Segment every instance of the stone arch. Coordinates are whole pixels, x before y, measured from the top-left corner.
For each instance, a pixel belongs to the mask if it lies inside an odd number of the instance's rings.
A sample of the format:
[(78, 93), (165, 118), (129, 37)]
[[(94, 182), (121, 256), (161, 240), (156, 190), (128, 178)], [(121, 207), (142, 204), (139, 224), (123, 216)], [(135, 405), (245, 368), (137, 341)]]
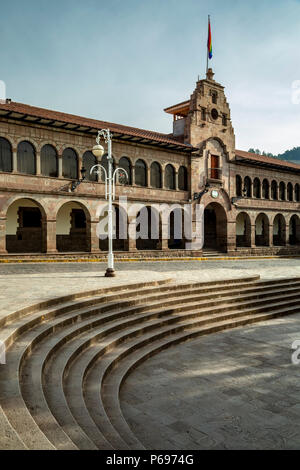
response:
[(21, 198), (17, 197), (8, 205), (6, 212), (6, 250), (10, 253), (40, 253), (46, 251), (46, 241), (47, 235), (46, 230), (46, 212), (44, 208), (39, 202), (32, 198), (25, 197)]
[(127, 172), (128, 176), (128, 181), (126, 177), (126, 183), (127, 185), (131, 185), (132, 183), (132, 162), (130, 158), (126, 155), (123, 155), (119, 160), (118, 165), (119, 167), (124, 169)]
[(266, 179), (264, 179), (262, 183), (262, 198), (267, 199), (271, 198), (270, 197), (270, 188), (269, 181)]
[(228, 220), (226, 211), (221, 203), (215, 202), (211, 202), (205, 207), (204, 214), (204, 248), (215, 249), (220, 249), (226, 251), (227, 247), (227, 224)]
[(278, 185), (276, 181), (274, 180), (272, 180), (271, 185), (271, 196), (272, 200), (278, 200)]
[(185, 238), (184, 223), (185, 219), (184, 214), (184, 207), (174, 207), (170, 212), (168, 219), (168, 248), (176, 250), (183, 249), (185, 248)]
[(292, 202), (294, 198), (293, 199), (294, 194), (294, 190), (293, 186), (291, 182), (290, 181), (287, 185), (287, 200), (291, 202)]
[(13, 148), (11, 143), (9, 139), (7, 139), (4, 137), (0, 136), (0, 171), (3, 172), (12, 172), (13, 168)]
[(268, 217), (265, 213), (261, 213), (256, 217), (255, 224), (255, 245), (258, 246), (269, 246), (269, 230), (270, 226)]
[(242, 180), (241, 176), (237, 174), (235, 178), (235, 185), (236, 189), (235, 193), (237, 197), (242, 197), (243, 195)]
[(178, 170), (178, 189), (180, 190), (187, 191), (188, 189), (188, 170), (186, 166), (181, 164)]
[(257, 177), (255, 177), (253, 181), (253, 197), (257, 198), (261, 198), (261, 183), (259, 178)]
[(143, 206), (137, 214), (136, 219), (136, 246), (137, 250), (156, 250), (161, 249), (162, 229), (161, 215), (157, 209), (153, 206)]
[(57, 250), (61, 252), (83, 252), (90, 251), (91, 241), (91, 220), (90, 213), (86, 206), (80, 202), (76, 201), (68, 201), (61, 204), (57, 211), (56, 218), (56, 238)]
[(245, 197), (246, 197), (250, 198), (252, 195), (252, 181), (250, 177), (248, 176), (247, 175), (244, 179), (244, 181)]
[(285, 192), (286, 185), (285, 184), (282, 180), (279, 185), (279, 199), (283, 201), (286, 199)]
[(175, 181), (176, 177), (175, 173), (175, 169), (173, 165), (169, 163), (169, 164), (166, 165), (164, 172), (164, 186), (166, 189), (175, 190), (176, 185)]
[[(128, 246), (128, 216), (126, 211), (123, 207), (116, 203), (113, 203), (113, 247), (114, 251), (127, 251), (129, 247)], [(108, 204), (103, 203), (99, 217), (99, 229), (97, 232), (99, 239), (99, 247), (101, 251), (108, 251)]]
[(274, 217), (273, 224), (273, 245), (276, 246), (285, 246), (286, 244), (286, 221), (283, 215), (282, 214), (278, 214)]
[(237, 214), (236, 223), (236, 246), (239, 247), (251, 247), (251, 220), (249, 215), (245, 212), (241, 212)]
[(139, 158), (137, 159), (136, 159), (134, 167), (135, 167), (135, 184), (139, 186), (146, 187), (148, 186), (148, 167), (147, 162), (143, 159)]
[(37, 160), (36, 162), (37, 156), (37, 149), (35, 145), (28, 139), (24, 139), (19, 142), (17, 148), (17, 169), (19, 173), (31, 175), (36, 175)]
[(298, 183), (296, 183), (294, 188), (295, 200), (296, 202), (300, 202), (300, 187)]
[(151, 163), (150, 170), (150, 183), (151, 187), (158, 188), (162, 188), (162, 167), (160, 163), (156, 161), (154, 161)]
[(299, 245), (300, 243), (300, 220), (299, 215), (295, 214), (290, 217), (289, 224), (289, 244), (294, 245)]

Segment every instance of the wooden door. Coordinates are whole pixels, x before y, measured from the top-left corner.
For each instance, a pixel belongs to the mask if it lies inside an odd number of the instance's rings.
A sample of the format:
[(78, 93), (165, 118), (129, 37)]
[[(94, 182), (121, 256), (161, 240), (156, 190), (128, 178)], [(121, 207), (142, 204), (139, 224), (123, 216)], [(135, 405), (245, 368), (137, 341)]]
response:
[(219, 177), (219, 170), (218, 172), (219, 166), (219, 156), (213, 155), (211, 155), (211, 178), (214, 179), (218, 179)]

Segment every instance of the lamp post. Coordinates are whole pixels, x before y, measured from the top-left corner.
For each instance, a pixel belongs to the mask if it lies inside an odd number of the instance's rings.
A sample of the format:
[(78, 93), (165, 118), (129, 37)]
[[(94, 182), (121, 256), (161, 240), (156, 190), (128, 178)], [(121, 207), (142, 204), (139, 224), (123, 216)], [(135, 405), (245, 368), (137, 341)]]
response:
[(103, 170), (105, 178), (105, 197), (108, 202), (108, 266), (104, 277), (115, 277), (113, 245), (113, 201), (115, 198), (115, 191), (116, 177), (123, 172), (128, 181), (128, 175), (126, 170), (122, 168), (116, 168), (113, 172), (112, 143), (112, 135), (109, 129), (104, 129), (99, 131), (96, 140), (97, 144), (93, 147), (92, 152), (95, 157), (100, 158), (104, 155), (104, 149), (100, 142), (102, 136), (108, 147), (108, 153), (107, 157), (108, 165), (108, 171), (100, 164), (96, 164), (91, 168), (90, 173), (94, 171), (99, 175)]

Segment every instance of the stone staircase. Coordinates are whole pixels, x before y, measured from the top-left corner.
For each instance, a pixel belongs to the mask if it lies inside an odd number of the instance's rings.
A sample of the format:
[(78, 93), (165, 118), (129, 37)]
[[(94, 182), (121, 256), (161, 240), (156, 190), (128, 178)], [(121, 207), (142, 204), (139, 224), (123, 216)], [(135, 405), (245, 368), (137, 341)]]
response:
[(120, 401), (120, 390), (127, 376), (146, 359), (169, 347), (199, 336), (274, 318), (300, 312), (300, 278), (261, 281), (258, 276), (248, 278), (199, 283), (173, 284), (171, 280), (145, 283), (95, 290), (41, 303), (6, 316), (0, 320), (0, 339), (7, 346), (6, 365), (0, 365), (0, 449), (143, 449), (142, 445), (124, 418)]

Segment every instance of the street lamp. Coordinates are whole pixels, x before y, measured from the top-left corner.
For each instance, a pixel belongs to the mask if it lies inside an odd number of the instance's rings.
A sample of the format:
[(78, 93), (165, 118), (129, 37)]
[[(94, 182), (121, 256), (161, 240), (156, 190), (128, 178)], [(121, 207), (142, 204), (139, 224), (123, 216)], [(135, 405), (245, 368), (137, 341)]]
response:
[(105, 199), (108, 200), (108, 239), (109, 243), (108, 252), (108, 266), (104, 277), (115, 277), (113, 246), (113, 201), (115, 198), (115, 185), (117, 176), (122, 174), (125, 175), (128, 181), (128, 174), (126, 170), (122, 168), (116, 168), (113, 172), (112, 143), (112, 135), (109, 129), (104, 129), (99, 131), (96, 140), (97, 144), (93, 147), (92, 152), (95, 157), (100, 158), (104, 155), (104, 149), (100, 142), (102, 136), (108, 147), (108, 152), (107, 156), (108, 164), (108, 173), (102, 164), (95, 164), (90, 171), (90, 175), (94, 170), (99, 176), (103, 170), (105, 178)]

